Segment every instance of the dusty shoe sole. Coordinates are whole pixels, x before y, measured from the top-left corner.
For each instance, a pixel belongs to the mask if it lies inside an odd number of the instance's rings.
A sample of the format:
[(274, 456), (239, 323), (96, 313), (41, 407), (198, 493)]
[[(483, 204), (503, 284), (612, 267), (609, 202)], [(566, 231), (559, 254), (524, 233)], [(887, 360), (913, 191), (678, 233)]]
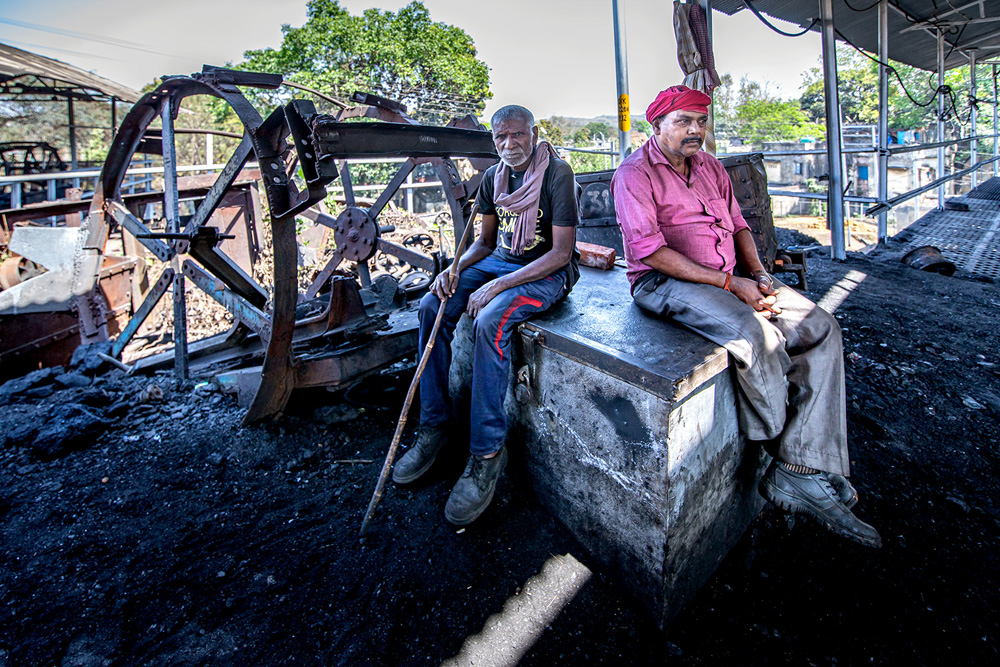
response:
[(881, 537), (870, 540), (849, 531), (845, 531), (827, 519), (809, 504), (800, 502), (786, 492), (773, 486), (765, 479), (760, 482), (759, 489), (762, 496), (781, 509), (790, 513), (808, 516), (822, 525), (828, 530), (839, 536), (871, 548), (882, 548)]

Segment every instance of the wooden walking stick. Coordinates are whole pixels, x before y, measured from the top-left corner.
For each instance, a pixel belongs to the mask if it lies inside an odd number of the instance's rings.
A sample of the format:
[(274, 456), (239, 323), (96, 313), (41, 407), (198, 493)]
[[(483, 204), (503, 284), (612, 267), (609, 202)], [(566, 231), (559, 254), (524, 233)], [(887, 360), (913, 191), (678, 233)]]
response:
[[(435, 342), (449, 296), (446, 294), (440, 305), (431, 331), (414, 376), (407, 393), (397, 426), (379, 477), (376, 488), (367, 510), (358, 537), (363, 537), (382, 496), (398, 448), (415, 392)], [(456, 250), (455, 258), (448, 271), (452, 278), (457, 277), (460, 260), (470, 233), (474, 226), (475, 218), (478, 212), (478, 204), (473, 204), (470, 217)]]

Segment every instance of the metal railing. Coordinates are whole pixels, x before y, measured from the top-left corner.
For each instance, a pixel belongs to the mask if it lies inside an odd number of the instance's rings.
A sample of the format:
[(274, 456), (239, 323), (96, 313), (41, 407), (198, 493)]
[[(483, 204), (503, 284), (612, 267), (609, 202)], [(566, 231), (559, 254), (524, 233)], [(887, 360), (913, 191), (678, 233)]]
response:
[[(844, 201), (878, 204), (865, 210), (865, 215), (873, 217), (885, 212), (919, 195), (976, 171), (982, 167), (998, 161), (998, 157), (978, 161), (969, 167), (936, 179), (932, 182), (918, 187), (887, 200), (881, 201), (876, 197), (844, 195)], [(886, 149), (885, 154), (889, 156), (942, 148), (949, 146), (986, 140), (999, 141), (1000, 132), (988, 135), (977, 135), (935, 142), (899, 146)], [(754, 154), (760, 154), (765, 157), (785, 157), (794, 156), (827, 155), (826, 149), (806, 149), (804, 150), (772, 151), (752, 151), (744, 153), (731, 153), (717, 154), (718, 158), (747, 156)], [(768, 191), (771, 196), (787, 197), (816, 200), (828, 200), (828, 193), (823, 193), (783, 190), (776, 184), (768, 183)], [(842, 154), (871, 154), (876, 156), (880, 153), (877, 146), (863, 148), (843, 149)]]
[[(64, 181), (77, 182), (94, 179), (96, 187), (96, 179), (100, 176), (101, 170), (79, 170), (39, 174), (0, 176), (0, 188), (11, 187), (10, 209), (20, 209), (23, 205), (22, 188), (25, 183), (45, 183), (46, 195), (45, 201), (58, 201), (58, 184)], [(122, 184), (123, 189), (127, 188), (131, 192), (154, 181), (151, 177), (164, 174), (162, 167), (133, 167), (126, 171), (126, 177), (131, 179)], [(204, 165), (189, 165), (177, 167), (177, 173), (208, 172), (222, 171), (226, 164), (206, 164)], [(427, 188), (442, 187), (441, 180), (418, 182), (406, 182), (400, 185), (399, 189), (409, 191)], [(403, 163), (405, 158), (388, 158), (386, 159), (368, 159), (348, 160), (348, 164)], [(357, 192), (381, 191), (386, 184), (374, 184), (370, 185), (353, 185), (352, 189)], [(330, 193), (343, 193), (343, 187), (330, 186)], [(257, 162), (248, 162), (245, 166), (252, 169), (257, 167)], [(151, 178), (137, 178), (145, 176)]]

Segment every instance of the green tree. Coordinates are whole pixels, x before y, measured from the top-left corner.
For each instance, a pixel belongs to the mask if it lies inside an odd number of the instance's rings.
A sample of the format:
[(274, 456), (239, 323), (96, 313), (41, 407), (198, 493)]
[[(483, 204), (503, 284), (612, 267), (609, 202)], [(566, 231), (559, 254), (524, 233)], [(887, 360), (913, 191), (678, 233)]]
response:
[(573, 152), (567, 152), (566, 159), (576, 174), (606, 170), (611, 168), (611, 156), (600, 154)]
[(741, 104), (737, 109), (735, 121), (745, 142), (759, 144), (766, 141), (796, 141), (803, 137), (814, 136), (823, 130), (822, 126), (810, 123), (796, 101), (792, 100), (783, 101), (779, 99), (751, 99)]
[(588, 145), (597, 140), (608, 140), (617, 137), (617, 130), (606, 123), (594, 121), (589, 123), (572, 134), (572, 140), (575, 145), (579, 147)]
[(550, 119), (542, 119), (537, 122), (539, 129), (540, 139), (548, 141), (556, 146), (560, 146), (564, 144), (564, 137), (562, 129), (558, 126)]
[[(889, 75), (889, 130), (909, 130), (926, 126), (936, 121), (937, 104), (933, 97), (937, 86), (936, 74), (894, 61), (889, 61), (913, 100), (904, 92), (895, 76)], [(876, 62), (849, 47), (838, 48), (838, 89), (843, 117), (846, 123), (862, 123), (873, 124), (878, 122), (878, 67)], [(945, 73), (945, 84), (952, 89), (952, 95), (946, 95), (945, 103), (951, 122), (966, 123), (968, 118), (968, 96), (970, 85), (969, 68), (965, 66), (953, 69)], [(825, 121), (824, 79), (821, 66), (817, 66), (807, 71), (803, 76), (804, 89), (799, 101), (803, 109), (813, 121)], [(982, 75), (977, 78), (976, 98), (992, 99), (991, 83), (988, 76)], [(982, 118), (988, 125), (992, 118)]]
[(723, 85), (716, 89), (714, 108), (716, 133), (718, 137), (740, 138), (745, 143), (758, 145), (765, 141), (796, 141), (804, 137), (822, 135), (825, 127), (810, 122), (797, 100), (784, 100), (769, 90), (767, 85), (744, 77), (740, 82), (737, 90), (730, 75), (724, 75)]
[[(433, 122), (469, 113), (479, 115), (490, 97), (488, 66), (479, 59), (472, 38), (459, 28), (431, 20), (429, 12), (421, 2), (415, 1), (396, 12), (368, 9), (360, 16), (353, 16), (335, 0), (310, 0), (307, 6), (307, 22), (301, 27), (282, 26), (284, 36), (281, 48), (246, 51), (240, 69), (281, 74), (287, 79), (340, 98), (346, 98), (359, 89), (404, 102), (417, 117)], [(282, 101), (274, 94), (261, 91), (262, 98), (271, 103)]]

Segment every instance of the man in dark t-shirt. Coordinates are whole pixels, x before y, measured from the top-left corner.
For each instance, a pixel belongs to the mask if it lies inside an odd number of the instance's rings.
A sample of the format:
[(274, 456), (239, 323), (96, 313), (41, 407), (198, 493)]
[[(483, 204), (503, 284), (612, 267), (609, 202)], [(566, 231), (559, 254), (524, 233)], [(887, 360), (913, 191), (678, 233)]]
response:
[(492, 500), (497, 480), (506, 463), (504, 402), (510, 368), (511, 336), (517, 325), (536, 313), (544, 311), (569, 291), (579, 274), (575, 246), (575, 229), (579, 216), (573, 172), (547, 142), (538, 143), (538, 129), (529, 110), (512, 104), (497, 111), (491, 119), (492, 131), (501, 162), (486, 171), (477, 199), (482, 217), (481, 233), (460, 260), (458, 279), (452, 279), (448, 272), (440, 273), (419, 305), (420, 350), (424, 349), (443, 299), (448, 296), (440, 329), (420, 382), (421, 426), (416, 442), (394, 467), (393, 478), (396, 483), (412, 483), (429, 469), (447, 440), (447, 425), (454, 420), (448, 394), (448, 378), (454, 329), (464, 311), (473, 317), (474, 351), (470, 425), (470, 458), (444, 509), (447, 520), (456, 525), (466, 525), (482, 514)]

